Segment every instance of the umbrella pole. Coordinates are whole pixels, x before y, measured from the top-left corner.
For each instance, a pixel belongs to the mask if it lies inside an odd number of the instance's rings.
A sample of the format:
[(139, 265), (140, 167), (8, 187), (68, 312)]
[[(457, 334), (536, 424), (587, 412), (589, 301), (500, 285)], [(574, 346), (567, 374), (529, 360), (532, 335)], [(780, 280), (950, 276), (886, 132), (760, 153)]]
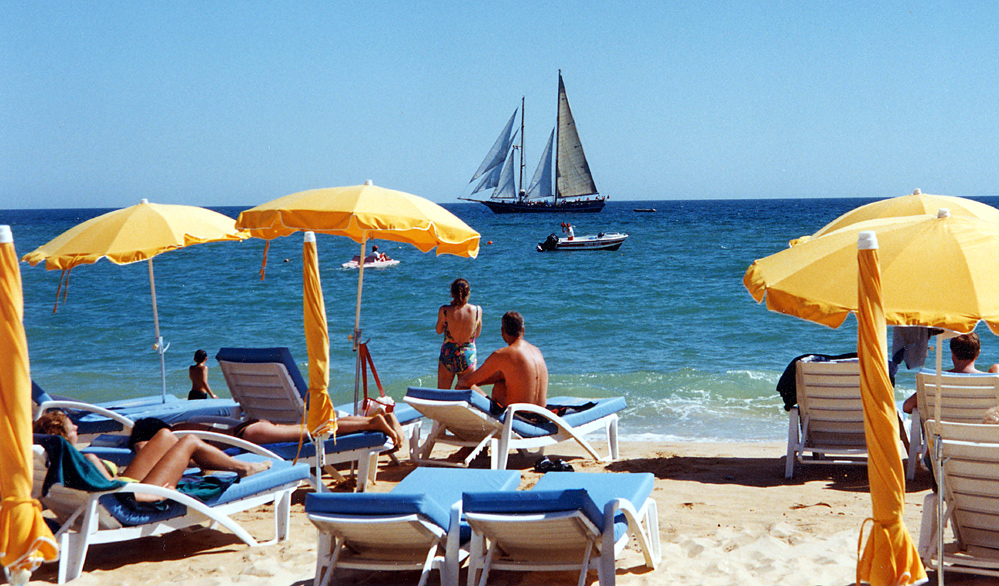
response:
[(366, 245), (366, 236), (362, 235), (359, 262), (359, 272), (355, 318), (355, 323), (353, 335), (353, 348), (356, 354), (354, 397), (354, 415), (359, 415), (359, 397), (361, 357), (358, 351), (361, 333), (359, 325), (360, 321), (361, 306)]
[(945, 521), (944, 502), (944, 492), (943, 458), (940, 431), (942, 371), (942, 345), (944, 336), (941, 332), (937, 335), (936, 352), (936, 393), (934, 419), (937, 428), (933, 430), (933, 456), (935, 465), (930, 472), (936, 476), (937, 490), (937, 580), (938, 586), (944, 586), (944, 525)]
[(154, 344), (154, 348), (159, 355), (161, 371), (161, 399), (165, 405), (166, 388), (165, 365), (165, 359), (164, 355), (167, 349), (163, 344), (163, 340), (160, 334), (154, 273), (152, 258), (149, 258), (148, 263), (152, 303), (156, 340)]

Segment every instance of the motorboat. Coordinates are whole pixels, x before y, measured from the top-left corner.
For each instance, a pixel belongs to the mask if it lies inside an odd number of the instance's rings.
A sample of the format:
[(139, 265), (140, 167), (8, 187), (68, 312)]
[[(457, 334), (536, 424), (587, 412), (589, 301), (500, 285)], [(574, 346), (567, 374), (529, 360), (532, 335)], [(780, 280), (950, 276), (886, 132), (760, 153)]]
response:
[(606, 233), (602, 232), (595, 235), (572, 237), (560, 237), (554, 233), (550, 234), (546, 240), (537, 245), (537, 251), (541, 252), (548, 251), (593, 250), (618, 250), (624, 241), (628, 238), (628, 234), (618, 233)]

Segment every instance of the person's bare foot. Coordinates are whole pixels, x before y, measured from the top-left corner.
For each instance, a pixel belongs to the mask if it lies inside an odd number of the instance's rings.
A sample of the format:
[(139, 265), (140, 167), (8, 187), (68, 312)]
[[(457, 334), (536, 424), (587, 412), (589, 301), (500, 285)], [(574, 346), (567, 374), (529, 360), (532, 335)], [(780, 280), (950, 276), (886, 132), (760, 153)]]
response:
[(246, 477), (266, 470), (272, 467), (273, 462), (270, 460), (262, 460), (262, 461), (251, 463), (243, 470), (236, 472), (241, 477)]

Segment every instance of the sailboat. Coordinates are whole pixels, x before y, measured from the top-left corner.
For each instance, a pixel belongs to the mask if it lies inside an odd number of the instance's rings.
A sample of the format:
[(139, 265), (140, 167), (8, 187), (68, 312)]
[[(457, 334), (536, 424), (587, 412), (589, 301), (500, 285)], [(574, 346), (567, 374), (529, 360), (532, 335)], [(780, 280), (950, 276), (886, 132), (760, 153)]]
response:
[[(496, 213), (586, 212), (590, 213), (602, 211), (606, 198), (598, 195), (574, 122), (561, 74), (559, 69), (558, 112), (556, 125), (551, 134), (530, 185), (523, 189), (523, 152), (524, 122), (523, 117), (524, 99), (519, 110), (521, 114), (520, 145), (515, 144), (517, 133), (514, 126), (518, 111), (514, 112), (498, 138), (470, 182), (480, 181), (470, 194), (493, 188), (491, 197), (485, 200), (459, 198), (484, 204)], [(514, 178), (514, 151), (520, 149), (519, 182), (521, 189), (517, 190)], [(555, 189), (553, 193), (552, 176), (553, 168), (555, 175)]]

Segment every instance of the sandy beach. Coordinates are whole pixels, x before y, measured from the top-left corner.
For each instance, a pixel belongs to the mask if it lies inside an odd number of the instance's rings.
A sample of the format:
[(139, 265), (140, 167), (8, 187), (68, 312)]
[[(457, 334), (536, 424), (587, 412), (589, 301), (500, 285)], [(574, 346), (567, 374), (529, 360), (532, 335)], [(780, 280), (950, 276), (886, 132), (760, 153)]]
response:
[[(617, 562), (617, 583), (627, 586), (662, 584), (766, 584), (843, 586), (854, 583), (859, 529), (871, 512), (866, 469), (860, 466), (798, 466), (793, 480), (784, 480), (784, 443), (655, 443), (623, 442), (619, 461), (602, 463), (583, 458), (580, 450), (560, 447), (548, 452), (570, 460), (577, 471), (616, 473), (653, 472), (664, 558), (654, 572), (645, 568), (641, 554), (630, 546)], [(315, 573), (316, 532), (303, 512), (304, 488), (297, 493), (292, 511), (292, 538), (284, 543), (249, 549), (230, 534), (207, 528), (122, 544), (92, 546), (83, 576), (73, 583), (81, 586), (112, 583), (125, 585), (149, 583), (154, 575), (159, 583), (297, 585), (311, 584)], [(490, 578), (490, 584), (575, 584), (578, 575), (568, 572), (527, 574), (496, 571)], [(923, 499), (929, 489), (929, 474), (923, 471), (907, 486), (905, 522), (917, 540)], [(342, 571), (337, 574), (338, 582), (358, 584), (417, 584), (418, 573), (375, 573)], [(396, 467), (382, 457), (376, 491), (388, 491), (414, 467), (406, 460)], [(268, 508), (236, 516), (254, 535), (267, 539), (272, 529)], [(511, 457), (510, 469), (522, 469), (522, 488), (530, 488), (539, 477), (526, 459)], [(32, 584), (54, 583), (56, 566), (49, 564), (34, 574)], [(947, 574), (947, 583), (988, 584)], [(596, 584), (596, 572), (589, 573), (588, 584)], [(430, 584), (440, 584), (435, 573)]]

